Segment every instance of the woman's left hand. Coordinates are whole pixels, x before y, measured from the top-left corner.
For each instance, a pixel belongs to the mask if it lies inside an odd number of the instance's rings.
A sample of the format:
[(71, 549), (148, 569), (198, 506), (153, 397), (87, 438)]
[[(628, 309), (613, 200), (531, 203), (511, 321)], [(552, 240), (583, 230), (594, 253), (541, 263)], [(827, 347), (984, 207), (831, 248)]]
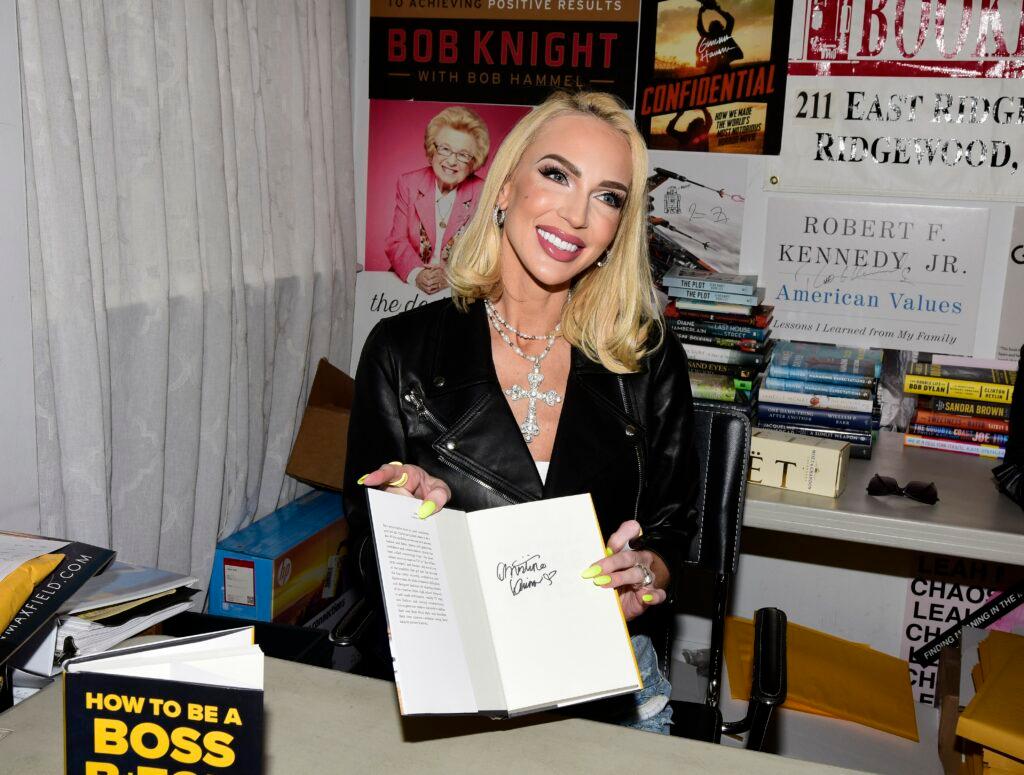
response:
[[(631, 520), (623, 523), (608, 540), (608, 548), (612, 553), (596, 562), (583, 573), (584, 578), (590, 578), (599, 586), (615, 589), (619, 595), (624, 615), (627, 621), (634, 619), (652, 606), (658, 605), (668, 599), (664, 587), (668, 583), (669, 571), (658, 554), (645, 550), (634, 550), (626, 548), (629, 541), (638, 538), (642, 532), (638, 521)], [(653, 582), (646, 586), (642, 584), (644, 573), (638, 565), (644, 565), (651, 569), (654, 576)]]

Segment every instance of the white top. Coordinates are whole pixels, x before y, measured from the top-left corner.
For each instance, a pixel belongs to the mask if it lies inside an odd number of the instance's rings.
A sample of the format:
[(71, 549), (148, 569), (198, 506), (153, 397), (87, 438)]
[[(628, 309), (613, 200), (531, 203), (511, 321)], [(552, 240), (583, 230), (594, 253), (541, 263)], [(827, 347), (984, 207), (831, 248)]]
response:
[(546, 478), (550, 464), (550, 461), (534, 461), (541, 479), (542, 483), (546, 482)]

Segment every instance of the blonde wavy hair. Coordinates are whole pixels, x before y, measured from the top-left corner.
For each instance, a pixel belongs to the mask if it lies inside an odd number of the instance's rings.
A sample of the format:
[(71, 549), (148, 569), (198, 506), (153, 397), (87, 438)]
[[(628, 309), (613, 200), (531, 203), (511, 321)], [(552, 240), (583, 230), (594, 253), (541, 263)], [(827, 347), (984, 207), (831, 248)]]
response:
[(494, 156), (475, 213), (454, 247), (446, 269), (455, 304), (464, 311), (473, 299), (496, 298), (501, 294), (500, 261), (501, 231), (492, 217), (501, 190), (540, 131), (551, 120), (565, 115), (580, 114), (597, 117), (622, 134), (629, 144), (632, 158), (632, 177), (614, 240), (607, 250), (605, 266), (592, 266), (574, 280), (572, 297), (563, 310), (562, 333), (568, 342), (614, 373), (636, 372), (644, 355), (658, 347), (665, 332), (654, 294), (649, 262), (646, 224), (648, 153), (643, 140), (621, 102), (613, 95), (597, 92), (555, 93), (514, 126)]
[(490, 147), (489, 131), (486, 124), (476, 112), (463, 106), (449, 106), (438, 113), (428, 122), (424, 136), (424, 148), (427, 158), (431, 160), (436, 152), (436, 137), (442, 128), (447, 127), (466, 134), (472, 137), (476, 146), (471, 171), (478, 169), (486, 161)]

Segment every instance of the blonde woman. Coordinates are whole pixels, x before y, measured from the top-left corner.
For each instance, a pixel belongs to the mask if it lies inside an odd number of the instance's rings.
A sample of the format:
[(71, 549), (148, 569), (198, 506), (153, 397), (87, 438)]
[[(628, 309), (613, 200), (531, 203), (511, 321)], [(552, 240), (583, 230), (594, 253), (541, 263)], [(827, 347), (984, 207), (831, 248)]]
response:
[(401, 279), (428, 294), (433, 294), (447, 287), (444, 264), (475, 209), (484, 181), (474, 173), (485, 163), (490, 147), (489, 133), (486, 125), (476, 112), (461, 106), (449, 106), (430, 119), (425, 131), (424, 146), (428, 166), (403, 174), (397, 182), (392, 228), (385, 242), (385, 252), (393, 270)]
[[(378, 589), (365, 500), (359, 485), (384, 488), (420, 499), (424, 519), (447, 503), (468, 510), (580, 493), (591, 493), (610, 553), (580, 572), (594, 583), (618, 593), (632, 633), (646, 688), (636, 695), (592, 705), (589, 714), (647, 729), (667, 731), (669, 685), (660, 675), (648, 631), (657, 630), (671, 610), (665, 603), (692, 525), (688, 514), (694, 498), (691, 396), (683, 351), (672, 337), (665, 337), (653, 294), (645, 240), (647, 153), (632, 121), (615, 98), (601, 93), (557, 94), (519, 121), (497, 152), (481, 194), (481, 204), (446, 267), (453, 297), (380, 322), (365, 344), (357, 374), (345, 485), (348, 518), (359, 545), (358, 560), (372, 595)], [(540, 396), (523, 395), (535, 384)]]

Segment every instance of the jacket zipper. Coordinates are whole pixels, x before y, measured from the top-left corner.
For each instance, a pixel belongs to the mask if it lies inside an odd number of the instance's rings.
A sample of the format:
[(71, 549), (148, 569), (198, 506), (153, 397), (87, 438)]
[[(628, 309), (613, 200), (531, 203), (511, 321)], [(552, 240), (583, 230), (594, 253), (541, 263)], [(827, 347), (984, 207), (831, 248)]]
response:
[[(638, 473), (638, 485), (634, 511), (634, 520), (639, 521), (639, 509), (643, 485), (643, 469), (640, 448), (639, 444), (634, 444), (634, 450), (636, 457)], [(633, 418), (630, 406), (625, 385), (622, 376), (617, 378), (624, 409), (628, 417)]]
[[(415, 390), (410, 389), (404, 396), (405, 400), (413, 405), (418, 415), (436, 429), (439, 433), (444, 434), (448, 433), (448, 428), (442, 423), (437, 418), (426, 406), (422, 396), (418, 395)], [(492, 492), (513, 504), (519, 503), (520, 500), (485, 482), (475, 475), (440, 455), (439, 460), (447, 467), (465, 476), (487, 490)]]

